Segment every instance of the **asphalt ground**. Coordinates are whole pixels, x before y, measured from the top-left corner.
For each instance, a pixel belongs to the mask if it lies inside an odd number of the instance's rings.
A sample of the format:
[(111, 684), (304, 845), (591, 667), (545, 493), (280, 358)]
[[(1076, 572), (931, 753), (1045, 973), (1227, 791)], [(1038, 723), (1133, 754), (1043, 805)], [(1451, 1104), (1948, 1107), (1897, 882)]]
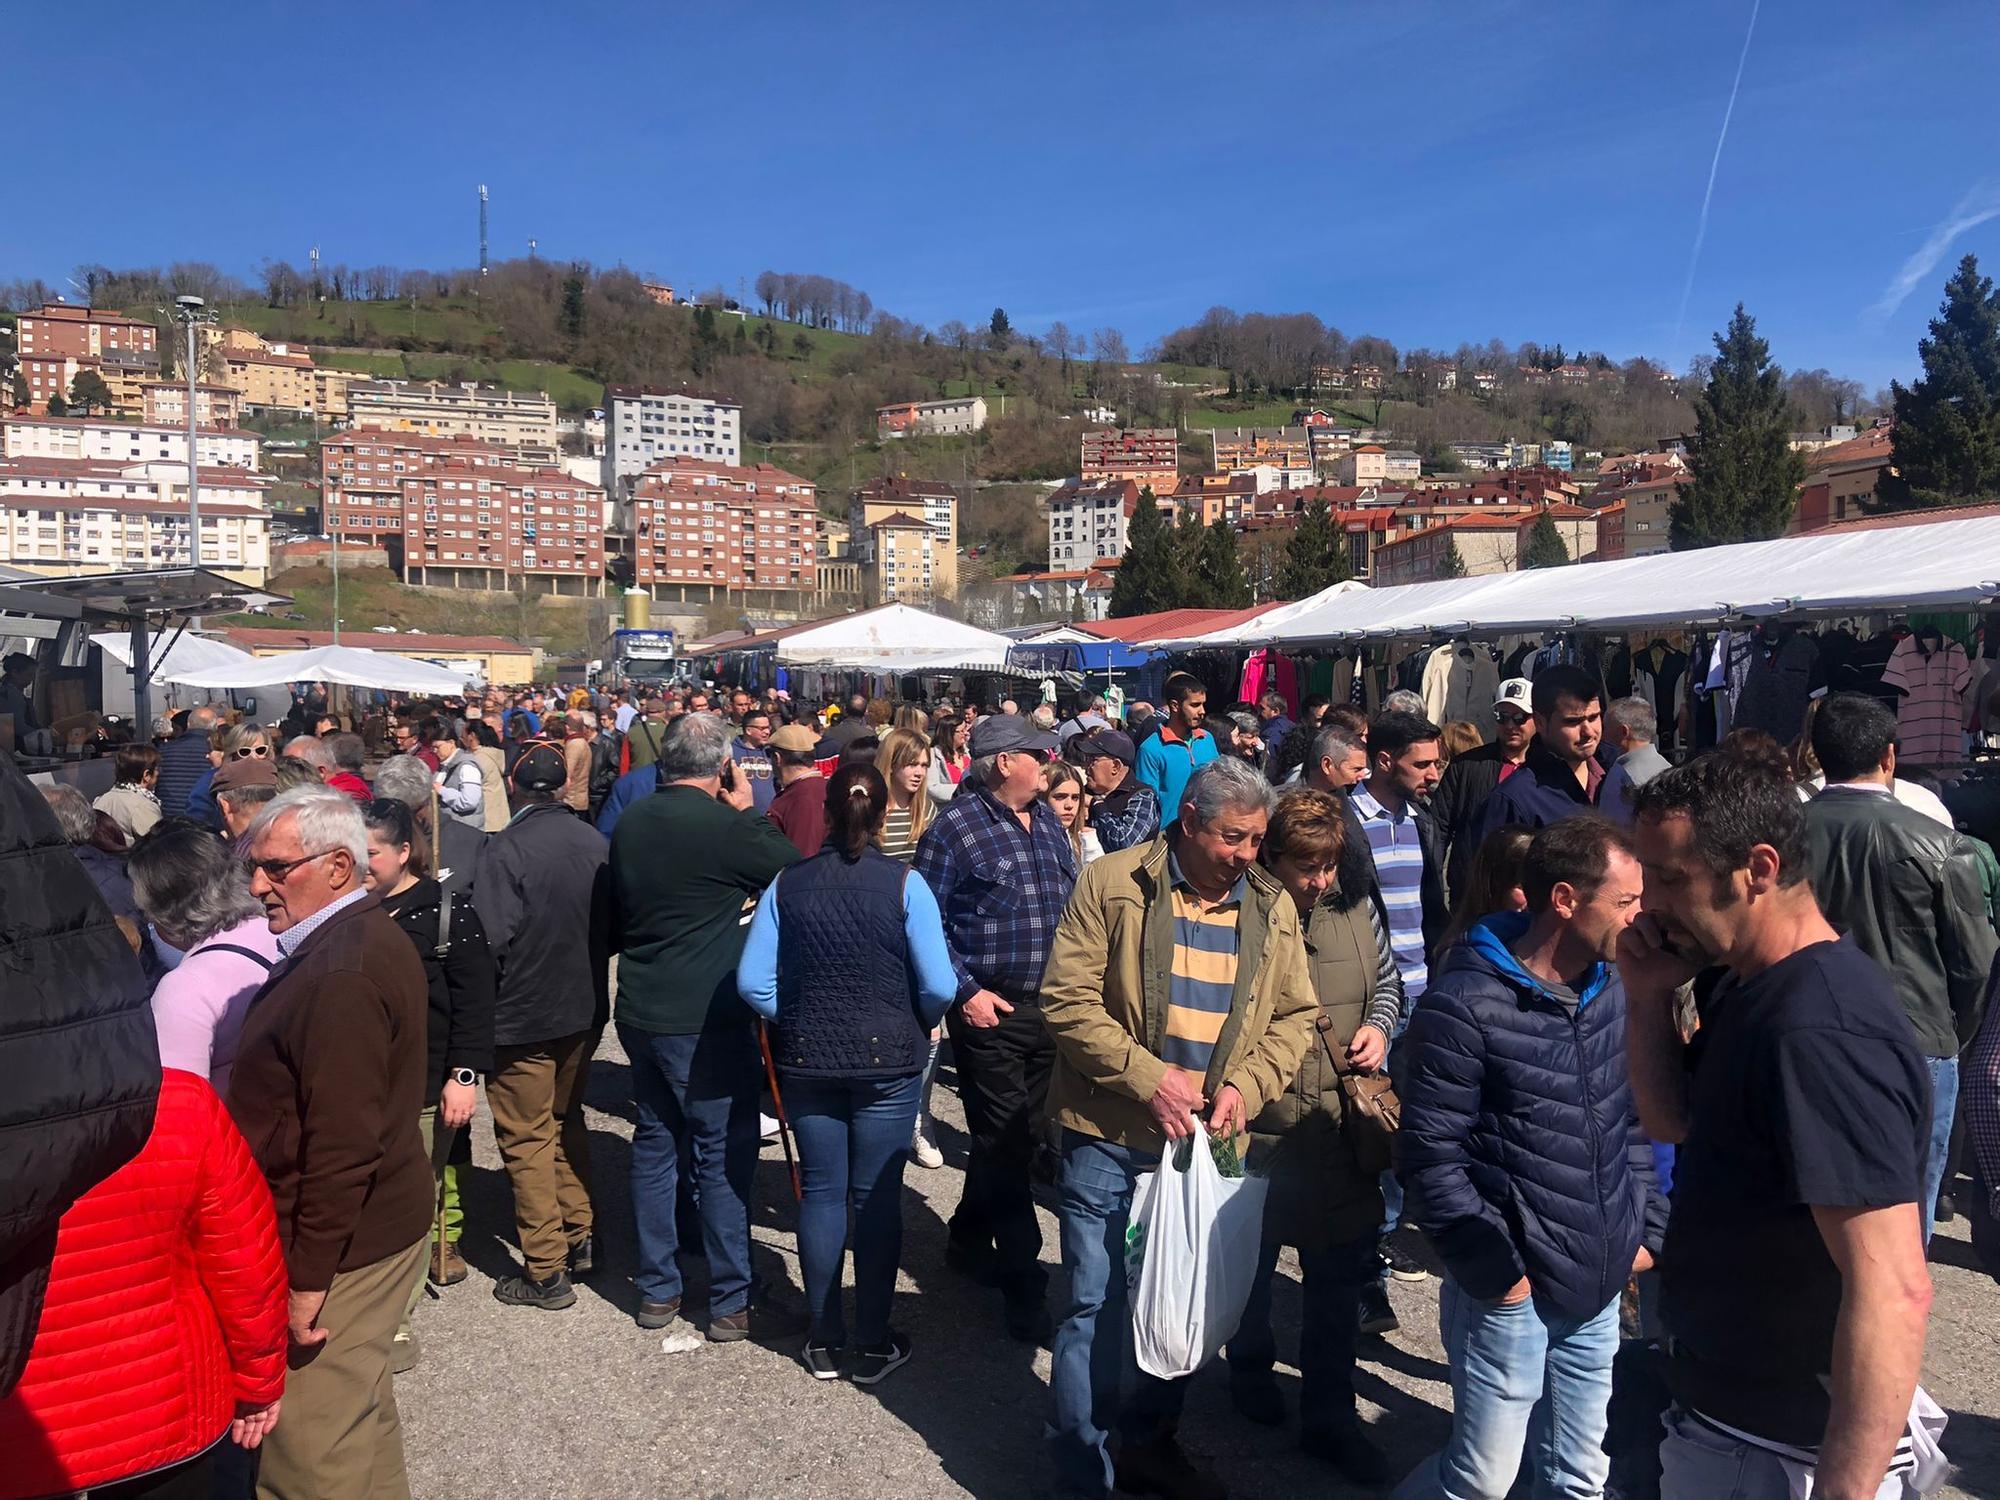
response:
[[(935, 1096), (945, 1168), (906, 1172), (904, 1253), (894, 1322), (913, 1341), (914, 1358), (873, 1389), (810, 1379), (796, 1361), (798, 1340), (766, 1347), (751, 1341), (663, 1353), (662, 1335), (635, 1327), (634, 1242), (627, 1173), (632, 1122), (628, 1067), (614, 1033), (605, 1034), (587, 1089), (601, 1263), (571, 1309), (554, 1313), (503, 1306), (490, 1295), (494, 1280), (515, 1270), (510, 1197), (484, 1106), (473, 1126), (473, 1167), (463, 1170), (469, 1279), (418, 1308), (421, 1363), (395, 1381), (413, 1490), (421, 1500), (503, 1496), (510, 1500), (749, 1497), (815, 1500), (819, 1497), (1039, 1497), (1049, 1490), (1043, 1443), (1050, 1355), (1006, 1338), (997, 1297), (944, 1267), (945, 1224), (959, 1197), (967, 1142), (947, 1062)], [(2000, 1500), (2000, 1287), (1975, 1267), (1963, 1218), (1941, 1227), (1931, 1253), (1936, 1291), (1923, 1383), (1951, 1416), (1944, 1447), (1958, 1469), (1944, 1495)], [(1364, 1341), (1357, 1378), (1364, 1419), (1402, 1472), (1442, 1443), (1449, 1429), (1450, 1392), (1436, 1321), (1438, 1281), (1390, 1284), (1401, 1331)], [(1186, 1446), (1213, 1461), (1237, 1497), (1363, 1494), (1298, 1449), (1296, 1422), (1274, 1429), (1250, 1426), (1230, 1405), (1224, 1370), (1211, 1366), (1194, 1379), (1180, 1433)], [(769, 1141), (761, 1154), (752, 1219), (756, 1267), (780, 1305), (803, 1309), (791, 1194), (779, 1145)], [(1282, 1389), (1296, 1406), (1297, 1266), (1287, 1252), (1275, 1295)], [(1046, 1262), (1055, 1267), (1058, 1237), (1046, 1190), (1039, 1190)], [(701, 1265), (692, 1261), (688, 1303), (700, 1321)]]

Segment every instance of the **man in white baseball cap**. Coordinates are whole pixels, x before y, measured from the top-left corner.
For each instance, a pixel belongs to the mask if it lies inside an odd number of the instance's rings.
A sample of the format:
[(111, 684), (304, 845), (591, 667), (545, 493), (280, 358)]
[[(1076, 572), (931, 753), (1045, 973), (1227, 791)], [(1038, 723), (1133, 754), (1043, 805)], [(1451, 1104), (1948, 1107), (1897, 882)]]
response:
[(1463, 888), (1476, 850), (1476, 832), (1485, 806), (1493, 791), (1522, 765), (1535, 733), (1532, 711), (1532, 682), (1519, 676), (1501, 681), (1495, 697), (1493, 738), (1482, 746), (1454, 757), (1430, 803), (1445, 856), (1447, 889), (1454, 901)]

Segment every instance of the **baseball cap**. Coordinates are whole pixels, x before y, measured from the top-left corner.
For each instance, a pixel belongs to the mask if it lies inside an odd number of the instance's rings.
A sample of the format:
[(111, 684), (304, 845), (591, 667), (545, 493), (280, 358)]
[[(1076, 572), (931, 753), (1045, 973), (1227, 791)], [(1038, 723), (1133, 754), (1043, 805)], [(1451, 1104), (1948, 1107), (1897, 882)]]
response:
[(798, 724), (787, 724), (774, 732), (769, 743), (775, 749), (791, 753), (811, 752), (817, 747), (818, 739), (810, 729)]
[(1129, 767), (1136, 765), (1136, 749), (1130, 736), (1120, 730), (1106, 730), (1093, 737), (1087, 738), (1080, 747), (1082, 757), (1086, 760), (1097, 757), (1109, 757), (1117, 760)]
[(1532, 684), (1529, 679), (1517, 677), (1501, 682), (1493, 705), (1495, 709), (1511, 705), (1524, 713), (1532, 713)]
[(970, 754), (976, 759), (1002, 753), (1022, 751), (1046, 752), (1057, 748), (1058, 741), (1055, 733), (1038, 729), (1028, 717), (1000, 713), (979, 721), (972, 730), (969, 745)]
[(538, 744), (527, 750), (517, 762), (513, 775), (514, 782), (521, 790), (532, 792), (553, 790), (562, 787), (568, 779), (566, 760), (562, 752), (550, 745)]
[(255, 785), (276, 786), (275, 768), (268, 757), (249, 756), (226, 760), (216, 771), (212, 780), (213, 791), (220, 792)]

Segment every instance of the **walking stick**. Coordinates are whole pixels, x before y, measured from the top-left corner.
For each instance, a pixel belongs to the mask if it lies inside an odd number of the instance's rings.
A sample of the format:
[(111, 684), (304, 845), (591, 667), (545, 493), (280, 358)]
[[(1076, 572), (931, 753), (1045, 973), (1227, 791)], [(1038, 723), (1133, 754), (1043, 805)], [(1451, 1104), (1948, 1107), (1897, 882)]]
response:
[(802, 1200), (802, 1186), (789, 1123), (780, 1092), (766, 1026), (760, 1019), (757, 1026), (758, 1040), (779, 1126), (780, 1137), (786, 1161), (795, 1202)]

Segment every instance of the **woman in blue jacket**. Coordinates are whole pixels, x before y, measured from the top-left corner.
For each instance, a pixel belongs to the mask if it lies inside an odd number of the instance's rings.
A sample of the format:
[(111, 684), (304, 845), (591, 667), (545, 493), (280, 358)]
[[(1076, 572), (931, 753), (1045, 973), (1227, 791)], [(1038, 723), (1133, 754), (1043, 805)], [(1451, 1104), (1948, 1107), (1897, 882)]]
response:
[(811, 1320), (802, 1360), (815, 1379), (837, 1379), (847, 1339), (840, 1294), (850, 1202), (854, 1221), (856, 1355), (850, 1377), (871, 1386), (908, 1359), (910, 1343), (888, 1325), (902, 1237), (901, 1187), (930, 1036), (957, 992), (937, 904), (926, 882), (874, 847), (888, 808), (887, 784), (870, 764), (840, 769), (827, 783), (827, 843), (821, 854), (786, 869), (764, 892), (754, 916), (738, 971), (739, 992), (773, 1026), (772, 1049), (786, 1109), (798, 1138), (802, 1183), (798, 1245)]

